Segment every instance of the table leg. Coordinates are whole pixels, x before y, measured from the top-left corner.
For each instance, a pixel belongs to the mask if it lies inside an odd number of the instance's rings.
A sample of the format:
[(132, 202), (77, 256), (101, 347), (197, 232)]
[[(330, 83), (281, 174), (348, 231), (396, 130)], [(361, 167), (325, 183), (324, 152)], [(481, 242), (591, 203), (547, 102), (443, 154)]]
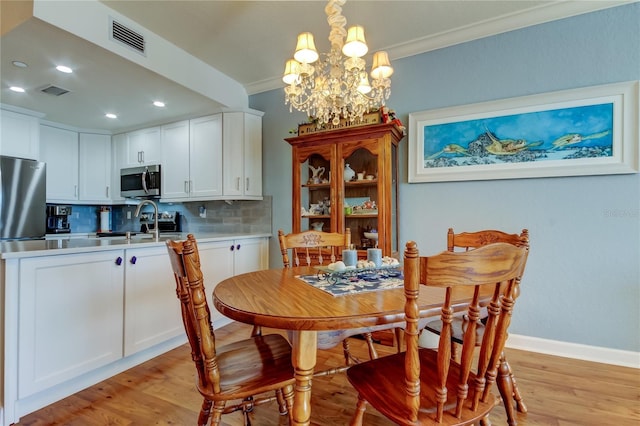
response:
[(309, 425), (311, 413), (311, 383), (316, 362), (317, 340), (317, 331), (299, 330), (293, 332), (292, 345), (292, 361), (295, 371), (295, 381), (293, 413), (293, 425)]

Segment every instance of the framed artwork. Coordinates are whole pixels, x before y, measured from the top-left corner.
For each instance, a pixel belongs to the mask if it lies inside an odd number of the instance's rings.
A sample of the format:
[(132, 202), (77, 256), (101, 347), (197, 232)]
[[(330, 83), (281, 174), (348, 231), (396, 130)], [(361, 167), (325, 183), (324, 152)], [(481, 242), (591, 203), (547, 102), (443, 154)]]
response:
[(639, 81), (632, 81), (500, 100), (419, 112), (409, 114), (409, 142), (408, 169), (409, 183), (591, 175), (637, 173), (639, 160)]

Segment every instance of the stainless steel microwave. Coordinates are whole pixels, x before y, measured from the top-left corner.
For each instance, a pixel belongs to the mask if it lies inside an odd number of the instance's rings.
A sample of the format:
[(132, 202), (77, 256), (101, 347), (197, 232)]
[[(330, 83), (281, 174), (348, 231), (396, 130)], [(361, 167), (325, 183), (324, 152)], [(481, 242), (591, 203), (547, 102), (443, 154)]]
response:
[(120, 182), (121, 196), (129, 198), (143, 198), (160, 197), (161, 193), (161, 165), (149, 165), (144, 166), (121, 169), (120, 176)]

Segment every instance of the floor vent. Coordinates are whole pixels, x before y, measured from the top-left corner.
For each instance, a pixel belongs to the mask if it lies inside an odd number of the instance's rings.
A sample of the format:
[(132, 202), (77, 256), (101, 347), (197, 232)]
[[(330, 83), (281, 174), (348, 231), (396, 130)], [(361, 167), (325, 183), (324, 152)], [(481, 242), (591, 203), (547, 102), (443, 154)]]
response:
[(69, 90), (59, 87), (52, 85), (48, 85), (41, 89), (41, 92), (51, 95), (56, 96), (65, 95), (63, 94), (69, 93)]
[(145, 41), (144, 36), (134, 31), (115, 20), (112, 17), (110, 21), (111, 25), (110, 38), (127, 46), (140, 54), (145, 55)]

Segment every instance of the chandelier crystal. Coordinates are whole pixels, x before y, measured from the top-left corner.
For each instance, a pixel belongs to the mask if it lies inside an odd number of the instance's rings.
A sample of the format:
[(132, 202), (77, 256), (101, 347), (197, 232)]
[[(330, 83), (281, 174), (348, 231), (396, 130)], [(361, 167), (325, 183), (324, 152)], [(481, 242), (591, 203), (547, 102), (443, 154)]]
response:
[(330, 123), (338, 126), (342, 117), (352, 121), (362, 120), (364, 114), (371, 110), (383, 106), (390, 95), (391, 82), (389, 77), (394, 74), (387, 53), (383, 51), (375, 52), (370, 74), (366, 73), (366, 61), (362, 58), (368, 51), (363, 26), (354, 26), (345, 31), (346, 19), (341, 13), (346, 0), (329, 0), (325, 10), (330, 28), (329, 39), (331, 43), (330, 53), (319, 55), (315, 47), (313, 34), (307, 32), (301, 33), (298, 37), (294, 58), (286, 61), (283, 80), (288, 86), (284, 87), (285, 95), (285, 105), (290, 104), (290, 113), (293, 107), (316, 119), (319, 125)]

